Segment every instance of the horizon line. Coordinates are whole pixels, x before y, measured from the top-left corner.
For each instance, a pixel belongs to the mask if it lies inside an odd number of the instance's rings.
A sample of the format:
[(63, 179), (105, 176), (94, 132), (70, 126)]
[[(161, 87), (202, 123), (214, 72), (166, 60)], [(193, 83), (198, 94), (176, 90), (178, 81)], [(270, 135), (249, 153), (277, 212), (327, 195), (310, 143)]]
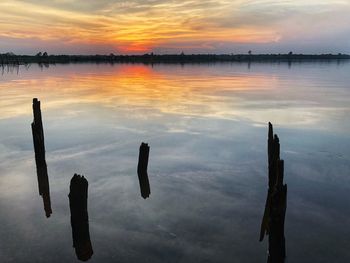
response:
[(39, 53), (42, 55), (46, 52), (48, 56), (143, 56), (147, 55), (160, 56), (174, 55), (181, 56), (203, 56), (212, 55), (221, 56), (219, 55), (231, 56), (244, 55), (242, 56), (250, 55), (248, 56), (271, 55), (295, 55), (312, 56), (333, 55), (338, 56), (336, 55), (350, 56), (349, 54), (340, 52), (330, 53), (295, 53), (291, 51), (286, 53), (248, 53), (250, 52), (244, 53), (232, 53), (234, 52), (228, 53), (187, 53), (183, 52), (179, 53), (159, 53), (151, 52), (140, 54), (136, 54), (116, 53), (112, 52), (103, 54), (99, 53), (93, 54), (51, 54), (45, 51), (40, 51), (35, 54), (16, 54), (10, 51), (11, 52), (0, 53), (0, 55), (23, 56), (40, 56)]

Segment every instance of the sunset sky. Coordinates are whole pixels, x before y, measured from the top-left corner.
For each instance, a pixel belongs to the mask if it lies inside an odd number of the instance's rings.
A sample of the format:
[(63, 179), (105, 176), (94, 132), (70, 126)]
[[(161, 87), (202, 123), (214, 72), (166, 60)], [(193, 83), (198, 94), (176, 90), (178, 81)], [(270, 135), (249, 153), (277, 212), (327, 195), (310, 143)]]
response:
[(141, 54), (149, 52), (162, 53), (178, 53), (182, 51), (186, 53), (246, 53), (249, 49), (256, 53), (275, 53), (292, 51), (296, 53), (350, 53), (350, 0), (210, 0), (132, 0), (128, 1), (98, 0), (75, 1), (71, 0), (0, 0), (0, 53), (13, 51), (17, 54), (34, 54), (40, 51), (46, 51), (50, 54), (107, 54), (112, 52), (118, 54)]

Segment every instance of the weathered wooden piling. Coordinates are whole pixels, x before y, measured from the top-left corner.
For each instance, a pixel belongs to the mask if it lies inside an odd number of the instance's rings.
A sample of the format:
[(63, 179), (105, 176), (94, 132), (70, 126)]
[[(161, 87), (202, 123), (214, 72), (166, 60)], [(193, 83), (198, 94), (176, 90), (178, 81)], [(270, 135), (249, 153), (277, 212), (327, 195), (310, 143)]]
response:
[(70, 182), (70, 187), (69, 200), (71, 216), (71, 225), (72, 229), (73, 245), (78, 259), (82, 261), (86, 261), (90, 259), (93, 255), (93, 251), (89, 231), (89, 224), (87, 207), (88, 191), (88, 181), (82, 176), (74, 174)]
[(285, 246), (284, 226), (286, 209), (287, 191), (287, 184), (283, 185), (284, 171), (284, 161), (280, 159), (280, 145), (278, 136), (273, 134), (273, 127), (271, 123), (269, 123), (268, 142), (268, 192), (266, 201), (264, 214), (261, 226), (260, 237), (260, 241), (264, 239), (265, 234), (269, 236), (268, 263), (283, 263), (286, 257)]
[(34, 145), (35, 157), (37, 172), (38, 183), (39, 193), (43, 198), (44, 208), (46, 215), (46, 217), (50, 217), (52, 213), (50, 197), (49, 183), (45, 153), (44, 134), (43, 129), (41, 111), (40, 106), (40, 102), (37, 98), (33, 98), (33, 113), (34, 119), (31, 125), (32, 129), (33, 143)]
[(151, 192), (150, 193), (150, 188), (147, 170), (149, 157), (149, 152), (150, 148), (147, 143), (142, 142), (142, 143), (139, 150), (139, 156), (138, 165), (137, 169), (140, 187), (141, 195), (144, 199), (148, 198)]

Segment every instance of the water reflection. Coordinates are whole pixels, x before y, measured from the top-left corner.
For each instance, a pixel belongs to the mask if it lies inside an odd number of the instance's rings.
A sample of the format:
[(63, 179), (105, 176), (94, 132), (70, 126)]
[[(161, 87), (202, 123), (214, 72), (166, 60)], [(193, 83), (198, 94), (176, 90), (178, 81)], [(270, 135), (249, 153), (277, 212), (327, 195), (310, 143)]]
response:
[[(0, 211), (0, 241), (1, 245), (0, 262), (22, 261), (30, 255), (34, 262), (71, 262), (75, 257), (70, 240), (72, 234), (67, 199), (69, 181), (76, 170), (89, 177), (89, 228), (95, 252), (89, 262), (239, 262), (247, 263), (265, 261), (266, 249), (256, 238), (265, 202), (267, 165), (266, 158), (266, 123), (271, 120), (283, 141), (281, 155), (284, 160), (290, 194), (288, 198), (288, 215), (285, 219), (286, 248), (289, 262), (332, 262), (335, 256), (346, 263), (350, 257), (347, 247), (350, 229), (343, 227), (350, 224), (349, 176), (350, 164), (349, 66), (332, 64), (294, 64), (289, 70), (287, 65), (253, 64), (248, 71), (247, 65), (187, 65), (182, 66), (83, 65), (57, 66), (42, 70), (33, 66), (27, 71), (0, 76)], [(38, 96), (46, 105), (42, 113), (45, 129), (45, 146), (50, 178), (50, 194), (54, 215), (48, 220), (38, 216), (42, 211), (42, 204), (38, 202), (36, 177), (27, 175), (35, 173), (32, 137), (27, 125), (33, 120), (30, 100)], [(152, 145), (152, 155), (148, 169), (152, 186), (152, 197), (145, 202), (140, 196), (139, 181), (135, 173), (141, 139)]]
[(33, 102), (33, 113), (34, 119), (31, 125), (32, 129), (33, 143), (34, 145), (35, 157), (37, 173), (39, 192), (43, 199), (46, 217), (50, 217), (52, 213), (50, 197), (49, 181), (48, 177), (47, 166), (45, 156), (45, 151), (44, 134), (43, 129), (41, 112), (40, 105), (40, 101), (34, 97)]
[[(58, 109), (70, 105), (69, 109), (71, 114), (80, 110), (73, 106), (78, 104), (89, 105), (101, 104), (105, 107), (111, 109), (118, 107), (132, 109), (137, 113), (142, 109), (146, 109), (154, 114), (184, 114), (190, 116), (197, 116), (215, 118), (223, 118), (233, 120), (248, 120), (258, 124), (263, 125), (267, 120), (287, 126), (292, 123), (307, 128), (311, 126), (329, 122), (334, 124), (335, 120), (349, 114), (346, 101), (336, 98), (331, 100), (334, 89), (324, 89), (318, 86), (314, 78), (322, 78), (322, 73), (333, 74), (327, 71), (322, 63), (317, 69), (321, 73), (316, 76), (303, 77), (302, 70), (310, 71), (310, 66), (306, 65), (289, 70), (291, 74), (299, 76), (292, 80), (285, 75), (276, 74), (276, 66), (269, 65), (269, 71), (261, 72), (261, 66), (255, 65), (255, 70), (237, 66), (187, 66), (183, 69), (178, 66), (158, 66), (152, 67), (141, 65), (81, 65), (77, 68), (72, 65), (61, 65), (47, 69), (43, 72), (27, 71), (21, 71), (20, 77), (0, 86), (4, 100), (2, 104), (3, 111), (0, 115), (0, 119), (27, 113), (24, 100), (29, 93), (34, 97), (40, 95), (47, 103), (47, 109)], [(331, 80), (322, 79), (323, 85), (332, 86)], [(338, 87), (340, 93), (347, 92), (342, 85)], [(14, 92), (22, 94), (13, 100), (12, 96)], [(333, 124), (333, 129), (341, 130), (344, 124), (338, 128)], [(25, 87), (27, 92), (21, 93)], [(346, 68), (345, 64), (338, 66)], [(10, 96), (12, 100), (5, 100)], [(325, 128), (329, 126), (319, 125)]]

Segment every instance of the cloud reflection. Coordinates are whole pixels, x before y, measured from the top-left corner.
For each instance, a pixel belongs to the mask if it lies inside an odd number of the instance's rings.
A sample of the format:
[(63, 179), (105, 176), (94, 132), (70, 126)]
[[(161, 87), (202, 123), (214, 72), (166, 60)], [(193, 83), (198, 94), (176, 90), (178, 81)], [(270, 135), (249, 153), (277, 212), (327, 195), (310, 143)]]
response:
[[(349, 113), (348, 102), (345, 98), (347, 91), (345, 86), (337, 87), (337, 92), (343, 93), (345, 97), (335, 97), (330, 89), (325, 89), (317, 85), (328, 85), (320, 82), (316, 79), (303, 77), (286, 79), (284, 73), (274, 72), (274, 66), (269, 67), (264, 72), (260, 72), (260, 66), (256, 65), (256, 71), (246, 72), (243, 67), (231, 66), (216, 66), (214, 74), (209, 73), (212, 67), (186, 65), (186, 71), (178, 66), (151, 67), (142, 65), (120, 65), (110, 66), (84, 65), (77, 71), (71, 66), (58, 66), (48, 69), (42, 74), (34, 71), (22, 72), (23, 76), (17, 79), (4, 80), (0, 83), (1, 97), (1, 108), (0, 119), (29, 114), (28, 98), (39, 96), (45, 101), (45, 111), (64, 111), (66, 116), (73, 117), (83, 113), (85, 109), (96, 107), (100, 109), (93, 114), (100, 115), (107, 111), (111, 111), (128, 109), (134, 111), (130, 118), (136, 119), (145, 118), (144, 111), (149, 116), (161, 118), (169, 114), (234, 120), (244, 120), (258, 124), (263, 124), (269, 120), (280, 125), (288, 126), (295, 125), (306, 127), (315, 127), (336, 129), (335, 125), (323, 125), (328, 122), (333, 124)], [(306, 65), (305, 69), (311, 74), (317, 74)], [(295, 71), (299, 75), (302, 66)], [(321, 65), (318, 70), (326, 70)], [(343, 122), (340, 126), (348, 125)], [(332, 79), (328, 79), (329, 86)]]

